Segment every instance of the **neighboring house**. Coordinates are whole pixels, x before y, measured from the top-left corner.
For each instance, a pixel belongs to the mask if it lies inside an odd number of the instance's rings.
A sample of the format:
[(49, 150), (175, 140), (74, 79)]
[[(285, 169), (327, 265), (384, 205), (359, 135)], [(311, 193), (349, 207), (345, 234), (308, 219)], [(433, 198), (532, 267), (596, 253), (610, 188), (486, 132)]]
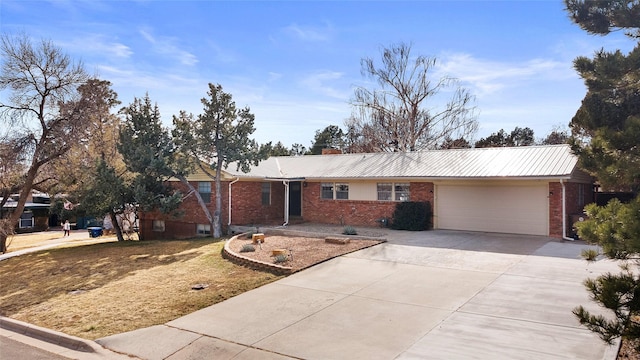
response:
[[(290, 157), (272, 157), (263, 161), (245, 174), (231, 166), (224, 172), (222, 191), (223, 206), (222, 221), (223, 226), (277, 224), (286, 225), (291, 221), (295, 221), (360, 226), (378, 226), (379, 219), (391, 217), (398, 201), (429, 201), (433, 207), (433, 228), (459, 230), (538, 235), (560, 238), (571, 234), (571, 215), (581, 213), (584, 205), (593, 201), (593, 182), (591, 177), (577, 168), (577, 158), (566, 145), (500, 148), (453, 149), (403, 153), (338, 154)], [(174, 219), (155, 214), (142, 214), (141, 230), (146, 238), (190, 237), (210, 234), (210, 226), (192, 195), (182, 203), (183, 217)], [(209, 204), (212, 212), (214, 208), (214, 182), (203, 173), (196, 173), (188, 178)], [(187, 194), (186, 188), (176, 181), (175, 186)]]
[[(21, 216), (15, 228), (16, 232), (20, 233), (24, 232), (43, 231), (48, 229), (49, 225), (49, 221), (50, 199), (48, 195), (36, 192), (32, 192), (31, 196), (28, 198)], [(15, 211), (17, 204), (17, 194), (15, 197), (9, 198), (0, 211), (2, 218), (6, 213)]]

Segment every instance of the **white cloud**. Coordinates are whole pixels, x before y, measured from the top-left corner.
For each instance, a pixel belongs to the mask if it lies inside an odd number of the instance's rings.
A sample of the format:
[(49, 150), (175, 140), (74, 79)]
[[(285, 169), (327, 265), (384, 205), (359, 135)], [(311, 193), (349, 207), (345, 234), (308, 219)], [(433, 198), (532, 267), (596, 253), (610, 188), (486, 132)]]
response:
[(69, 42), (60, 41), (60, 43), (64, 48), (87, 55), (88, 54), (96, 54), (102, 57), (129, 58), (133, 53), (130, 47), (122, 43), (109, 38), (105, 35), (99, 34), (83, 34)]
[(293, 23), (283, 29), (284, 33), (290, 36), (303, 41), (314, 42), (325, 42), (330, 40), (333, 36), (335, 32), (331, 24), (327, 23), (323, 26), (318, 27), (312, 26), (303, 26)]
[(140, 29), (139, 32), (145, 40), (149, 42), (157, 53), (164, 55), (177, 60), (184, 65), (193, 66), (197, 64), (199, 60), (195, 55), (185, 50), (180, 49), (175, 43), (177, 39), (169, 37), (155, 37), (149, 29)]
[(334, 98), (345, 99), (349, 96), (346, 91), (342, 90), (336, 89), (332, 84), (343, 78), (344, 73), (333, 71), (320, 71), (309, 75), (300, 80), (300, 82), (306, 89)]
[(271, 83), (271, 81), (276, 81), (282, 78), (284, 76), (280, 73), (274, 72), (269, 72), (268, 75), (268, 79)]
[(550, 59), (532, 59), (519, 63), (494, 61), (475, 58), (470, 54), (445, 54), (442, 61), (437, 64), (437, 71), (441, 76), (446, 75), (455, 77), (465, 84), (470, 84), (472, 91), (480, 97), (494, 94), (502, 90), (512, 88), (522, 88), (529, 81), (550, 80), (554, 81), (575, 78), (575, 73), (571, 68), (571, 64)]

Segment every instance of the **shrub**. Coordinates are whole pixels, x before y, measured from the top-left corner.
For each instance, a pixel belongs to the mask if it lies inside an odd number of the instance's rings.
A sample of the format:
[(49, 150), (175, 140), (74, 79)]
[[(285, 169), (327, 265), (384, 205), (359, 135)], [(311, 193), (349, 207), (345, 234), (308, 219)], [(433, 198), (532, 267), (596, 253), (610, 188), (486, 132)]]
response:
[(275, 256), (274, 261), (276, 263), (283, 263), (287, 261), (288, 260), (288, 256), (283, 254), (279, 254)]
[(357, 231), (354, 227), (350, 226), (345, 226), (343, 229), (343, 230), (342, 234), (347, 235), (357, 235)]
[(432, 215), (430, 203), (428, 202), (399, 202), (396, 206), (392, 219), (391, 228), (399, 230), (421, 231), (429, 229), (431, 226), (431, 219)]
[(244, 244), (241, 249), (240, 252), (253, 252), (255, 251), (255, 247), (253, 245), (249, 244)]

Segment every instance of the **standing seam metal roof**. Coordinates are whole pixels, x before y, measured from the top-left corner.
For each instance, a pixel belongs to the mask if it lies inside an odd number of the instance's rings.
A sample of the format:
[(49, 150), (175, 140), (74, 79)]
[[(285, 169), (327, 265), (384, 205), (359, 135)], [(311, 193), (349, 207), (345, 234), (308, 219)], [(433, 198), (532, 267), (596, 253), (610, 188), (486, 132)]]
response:
[(294, 157), (272, 157), (261, 162), (247, 173), (236, 171), (233, 163), (226, 172), (231, 176), (243, 178), (276, 178), (280, 179), (297, 178), (329, 179), (352, 178), (427, 178), (431, 179), (474, 178), (569, 177), (576, 167), (577, 159), (568, 145), (552, 145), (544, 146), (457, 149), (399, 153), (370, 153), (298, 156)]

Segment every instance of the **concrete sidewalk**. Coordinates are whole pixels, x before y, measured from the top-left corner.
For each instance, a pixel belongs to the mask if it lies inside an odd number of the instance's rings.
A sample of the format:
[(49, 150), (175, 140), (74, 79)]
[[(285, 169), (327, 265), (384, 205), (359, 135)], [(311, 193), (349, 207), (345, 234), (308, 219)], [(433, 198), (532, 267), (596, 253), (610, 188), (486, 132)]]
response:
[(590, 301), (581, 281), (605, 272), (619, 270), (613, 261), (603, 260), (590, 264), (578, 257), (585, 245), (539, 237), (442, 231), (425, 232), (392, 232), (389, 237), (390, 242), (343, 256), (165, 324), (99, 339), (97, 343), (115, 352), (129, 354), (144, 359), (487, 359), (616, 359), (617, 347), (605, 346), (597, 336), (579, 325), (570, 311), (578, 304), (599, 313), (598, 307)]
[[(113, 242), (118, 240), (113, 236), (102, 236), (94, 238), (90, 238), (88, 231), (83, 229), (84, 230), (72, 230), (69, 236), (63, 236), (62, 230), (59, 232), (60, 237), (47, 240), (43, 240), (40, 244), (30, 247), (14, 251), (11, 251), (0, 255), (0, 261), (17, 256), (54, 248), (67, 245), (72, 243), (85, 245), (106, 242)], [(28, 236), (31, 234), (27, 233), (28, 234), (20, 234), (15, 236)]]

